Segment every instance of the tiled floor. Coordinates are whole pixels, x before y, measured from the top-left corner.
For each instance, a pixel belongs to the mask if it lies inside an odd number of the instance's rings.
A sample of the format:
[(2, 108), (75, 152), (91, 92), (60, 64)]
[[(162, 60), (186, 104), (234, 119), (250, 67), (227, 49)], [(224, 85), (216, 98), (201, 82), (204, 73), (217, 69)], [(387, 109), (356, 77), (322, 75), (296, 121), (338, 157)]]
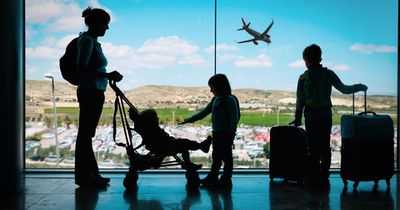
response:
[[(124, 174), (104, 174), (104, 176), (111, 177), (111, 185), (106, 189), (99, 190), (91, 189), (78, 189), (71, 174), (27, 174), (25, 180), (25, 193), (12, 199), (1, 198), (0, 209), (27, 209), (31, 210), (64, 209), (88, 210), (95, 209), (113, 210), (126, 209), (144, 210), (149, 209), (197, 209), (201, 210), (214, 209), (260, 210), (267, 209), (352, 209), (376, 209), (380, 210), (389, 209), (400, 209), (399, 203), (400, 197), (399, 189), (400, 179), (398, 174), (391, 179), (391, 186), (390, 191), (386, 191), (386, 185), (384, 181), (379, 182), (379, 188), (373, 192), (373, 182), (361, 182), (356, 193), (352, 190), (351, 183), (348, 192), (343, 192), (343, 184), (338, 174), (331, 175), (331, 190), (326, 192), (313, 189), (294, 183), (285, 183), (277, 180), (272, 183), (269, 182), (268, 174), (235, 174), (233, 178), (234, 188), (230, 191), (212, 191), (202, 188), (195, 190), (186, 190), (185, 186), (186, 180), (184, 174), (139, 174), (138, 189), (135, 193), (126, 191), (122, 184)], [(202, 178), (206, 174), (200, 174)]]

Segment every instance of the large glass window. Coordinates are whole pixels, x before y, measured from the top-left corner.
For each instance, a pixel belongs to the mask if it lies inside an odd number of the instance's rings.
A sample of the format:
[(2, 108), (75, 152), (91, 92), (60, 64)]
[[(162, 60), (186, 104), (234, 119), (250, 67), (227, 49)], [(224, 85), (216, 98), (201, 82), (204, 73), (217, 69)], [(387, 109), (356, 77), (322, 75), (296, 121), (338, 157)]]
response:
[[(217, 35), (218, 48), (217, 58), (218, 62), (217, 71), (229, 75), (234, 92), (241, 99), (242, 117), (234, 150), (238, 155), (238, 160), (253, 160), (252, 164), (245, 167), (268, 167), (269, 135), (272, 126), (281, 125), (286, 125), (294, 119), (297, 81), (299, 77), (306, 69), (302, 56), (302, 52), (305, 47), (314, 43), (319, 45), (322, 49), (322, 64), (331, 69), (340, 77), (343, 83), (350, 84), (362, 83), (368, 85), (367, 102), (367, 109), (382, 114), (389, 114), (396, 125), (397, 119), (397, 39), (398, 33), (397, 20), (398, 14), (397, 7), (398, 1), (371, 1), (367, 3), (360, 1), (339, 1), (331, 2), (309, 1), (251, 1), (237, 0), (239, 1), (218, 0), (217, 13), (218, 20)], [(340, 155), (341, 137), (340, 119), (342, 114), (352, 114), (352, 96), (342, 94), (335, 90), (332, 95), (333, 109), (333, 123), (331, 135), (332, 163), (331, 168), (340, 168)], [(238, 44), (238, 42), (255, 38), (244, 30), (240, 30), (244, 24), (262, 34), (273, 21), (273, 25), (269, 32), (271, 44), (261, 41), (249, 42)], [(363, 111), (363, 103), (362, 94), (356, 94), (356, 113)]]
[[(216, 15), (217, 20), (216, 35), (214, 29), (215, 11), (214, 0), (163, 1), (159, 0), (133, 1), (28, 0), (26, 4), (26, 138), (25, 148), (27, 168), (49, 168), (58, 167), (65, 168), (73, 167), (79, 108), (76, 97), (76, 87), (63, 80), (59, 70), (58, 61), (69, 41), (87, 29), (81, 16), (82, 11), (88, 6), (103, 8), (111, 14), (110, 28), (99, 41), (108, 60), (108, 70), (119, 70), (125, 77), (118, 85), (129, 99), (140, 111), (151, 107), (157, 110), (161, 126), (172, 136), (201, 141), (211, 132), (210, 117), (192, 124), (178, 125), (179, 121), (201, 110), (211, 100), (212, 94), (207, 86), (208, 78), (214, 74), (214, 59), (216, 59), (216, 72), (226, 74), (230, 80), (233, 92), (240, 99), (241, 117), (234, 145), (234, 167), (239, 168), (269, 168), (269, 143), (271, 126), (286, 125), (294, 119), (297, 79), (306, 69), (302, 57), (303, 49), (314, 42), (322, 47), (322, 64), (335, 71), (345, 84), (365, 83), (368, 87), (367, 109), (391, 116), (397, 130), (397, 74), (398, 2), (393, 0), (382, 2), (377, 0), (366, 2), (353, 0), (350, 7), (349, 1), (323, 2), (271, 1), (217, 0)], [(129, 163), (125, 149), (116, 145), (112, 137), (112, 122), (115, 94), (109, 87), (106, 92), (106, 99), (96, 135), (93, 139), (93, 148), (101, 168), (125, 168)], [(333, 108), (333, 122), (331, 138), (332, 158), (332, 168), (340, 168), (340, 116), (351, 113), (352, 96), (334, 92), (332, 96)], [(260, 41), (238, 42), (253, 39), (252, 35), (241, 29), (244, 24), (261, 33), (273, 22), (269, 34), (271, 43)], [(194, 151), (190, 153), (193, 161), (209, 167), (211, 162), (211, 152)], [(356, 112), (362, 111), (362, 95), (356, 94)], [(120, 126), (117, 133), (117, 141), (126, 142)], [(138, 145), (142, 138), (134, 133), (134, 145)], [(55, 112), (57, 117), (57, 136), (54, 131)], [(216, 37), (216, 57), (214, 57), (214, 43)], [(52, 80), (56, 84), (52, 95)], [(56, 106), (56, 113), (53, 108), (53, 98)], [(145, 149), (140, 149), (140, 153), (147, 153)]]

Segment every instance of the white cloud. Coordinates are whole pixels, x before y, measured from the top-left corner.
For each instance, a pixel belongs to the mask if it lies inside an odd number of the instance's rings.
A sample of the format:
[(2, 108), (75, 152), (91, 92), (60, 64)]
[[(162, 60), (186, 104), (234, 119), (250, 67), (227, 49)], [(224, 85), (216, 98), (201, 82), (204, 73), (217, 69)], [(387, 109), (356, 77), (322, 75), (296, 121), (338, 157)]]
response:
[(26, 57), (27, 59), (40, 60), (53, 60), (57, 59), (58, 60), (61, 56), (63, 52), (60, 49), (43, 46), (39, 46), (35, 48), (26, 48)]
[(112, 16), (112, 11), (99, 4), (97, 0), (91, 0), (86, 4), (82, 7), (76, 2), (72, 1), (50, 0), (30, 0), (26, 2), (26, 20), (27, 24), (37, 24), (44, 29), (51, 31), (62, 32), (71, 32), (82, 31), (85, 27), (84, 20), (81, 16), (83, 10), (89, 5), (96, 8), (101, 8), (105, 10), (109, 13), (111, 17), (111, 21), (114, 21), (115, 17)]
[(138, 50), (139, 53), (155, 53), (159, 54), (178, 55), (183, 55), (192, 54), (198, 51), (199, 47), (196, 45), (191, 44), (186, 41), (187, 40), (182, 39), (177, 36), (169, 36), (165, 37), (161, 37), (157, 39), (152, 39), (146, 40), (142, 47), (141, 46)]
[[(162, 37), (152, 40), (147, 40), (142, 46), (137, 49), (135, 49), (128, 45), (116, 45), (110, 42), (103, 42), (101, 45), (104, 52), (108, 60), (109, 66), (113, 70), (117, 69), (121, 71), (128, 71), (139, 68), (156, 69), (161, 69), (178, 65), (192, 65), (196, 67), (205, 66), (207, 63), (203, 56), (198, 53), (199, 46), (191, 44), (187, 41), (176, 36), (172, 36), (170, 37)], [(26, 48), (26, 55), (28, 60), (53, 60), (57, 61), (65, 51), (67, 44), (77, 35), (69, 34), (57, 40), (53, 37), (49, 37), (41, 41), (37, 47), (30, 47)]]
[(237, 60), (244, 59), (244, 57), (239, 55), (229, 54), (223, 54), (221, 55), (217, 55), (217, 58), (219, 62), (225, 62), (233, 60)]
[(30, 0), (26, 1), (26, 19), (27, 23), (42, 23), (58, 17), (65, 12), (68, 8), (64, 3), (63, 5), (60, 1), (48, 0)]
[[(226, 44), (217, 44), (217, 51), (236, 51), (239, 49), (235, 46)], [(206, 52), (214, 52), (214, 45), (211, 46), (205, 49)]]
[(126, 45), (114, 45), (114, 44), (110, 42), (106, 42), (101, 44), (103, 50), (107, 57), (108, 58), (124, 59), (128, 59), (134, 55), (134, 51), (130, 46)]
[(241, 68), (267, 68), (272, 67), (272, 62), (270, 58), (265, 54), (261, 54), (256, 57), (251, 59), (243, 59), (245, 58), (235, 61), (234, 64), (235, 66)]
[(332, 69), (334, 71), (340, 71), (344, 72), (352, 70), (351, 69), (351, 67), (346, 64), (337, 64), (330, 62), (324, 62), (323, 65), (330, 69)]
[(155, 39), (150, 39), (145, 41), (144, 44), (137, 49), (134, 49), (127, 45), (114, 45), (111, 43), (103, 43), (102, 46), (107, 58), (109, 59), (109, 63), (118, 64), (119, 68), (128, 69), (148, 68), (149, 69), (160, 69), (170, 67), (177, 65), (184, 65), (203, 66), (207, 63), (204, 58), (198, 52), (199, 46), (191, 44), (187, 41), (176, 36), (169, 36), (167, 37), (162, 37)]
[(397, 47), (394, 46), (382, 45), (367, 44), (355, 43), (357, 44), (353, 44), (350, 48), (350, 50), (355, 51), (357, 51), (365, 54), (380, 53), (388, 53), (395, 52), (397, 51)]
[(70, 32), (77, 31), (82, 31), (85, 27), (84, 21), (82, 17), (78, 16), (70, 16), (66, 17), (61, 17), (57, 19), (53, 22), (48, 25), (47, 28), (48, 30), (53, 31), (66, 31)]
[(70, 34), (65, 36), (58, 40), (53, 37), (48, 37), (40, 42), (37, 47), (27, 47), (26, 50), (26, 58), (29, 60), (58, 60), (60, 58), (65, 51), (66, 47), (71, 40), (76, 37), (78, 37), (76, 35), (72, 35)]
[(289, 64), (288, 66), (292, 68), (304, 68), (306, 67), (304, 61), (305, 60), (299, 59)]
[(185, 56), (177, 62), (180, 64), (185, 64), (190, 65), (188, 64), (195, 65), (201, 65), (205, 63), (205, 59), (201, 56), (196, 54), (192, 54), (192, 55)]
[(350, 71), (351, 69), (348, 65), (344, 64), (336, 64), (338, 65), (334, 65), (332, 68), (333, 70), (342, 71)]

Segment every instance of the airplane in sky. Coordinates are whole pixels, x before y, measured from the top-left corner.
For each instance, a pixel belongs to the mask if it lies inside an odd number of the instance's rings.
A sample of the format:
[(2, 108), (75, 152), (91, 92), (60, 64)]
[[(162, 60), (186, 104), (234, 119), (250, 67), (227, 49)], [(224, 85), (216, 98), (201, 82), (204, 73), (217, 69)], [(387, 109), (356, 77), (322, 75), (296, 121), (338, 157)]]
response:
[(249, 27), (250, 23), (246, 24), (245, 20), (242, 18), (241, 17), (243, 24), (242, 28), (236, 30), (244, 30), (254, 37), (253, 39), (246, 40), (238, 42), (236, 43), (241, 43), (252, 42), (256, 45), (258, 45), (258, 41), (263, 41), (270, 45), (271, 42), (270, 36), (268, 33), (272, 26), (274, 22), (273, 18), (272, 21), (265, 31), (262, 33), (260, 33), (254, 30)]

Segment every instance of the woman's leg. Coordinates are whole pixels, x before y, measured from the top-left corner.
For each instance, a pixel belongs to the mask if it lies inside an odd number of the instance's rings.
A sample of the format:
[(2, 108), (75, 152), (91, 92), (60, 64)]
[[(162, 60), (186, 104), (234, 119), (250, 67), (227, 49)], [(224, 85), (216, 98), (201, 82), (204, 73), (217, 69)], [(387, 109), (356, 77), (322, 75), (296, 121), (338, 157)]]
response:
[(82, 89), (78, 89), (77, 94), (80, 108), (79, 119), (79, 125), (77, 139), (76, 143), (75, 158), (75, 179), (79, 181), (81, 179), (88, 179), (93, 173), (97, 173), (99, 172), (95, 156), (93, 151), (92, 144), (92, 137), (94, 137), (96, 129), (101, 113), (104, 101), (104, 95), (102, 91), (94, 90)]

